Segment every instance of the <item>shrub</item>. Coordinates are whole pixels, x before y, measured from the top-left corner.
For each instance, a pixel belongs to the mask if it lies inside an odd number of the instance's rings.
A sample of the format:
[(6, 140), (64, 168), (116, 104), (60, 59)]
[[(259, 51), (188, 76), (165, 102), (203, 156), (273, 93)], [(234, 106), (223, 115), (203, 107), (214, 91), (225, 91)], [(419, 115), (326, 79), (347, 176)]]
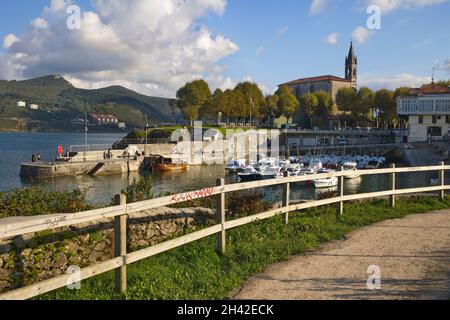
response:
[(75, 190), (70, 192), (51, 192), (45, 191), (39, 188), (34, 187), (32, 188), (18, 189), (7, 192), (0, 193), (0, 218), (15, 216), (32, 216), (59, 213), (70, 213), (83, 211), (91, 209), (86, 200), (86, 191)]
[(131, 185), (130, 185), (123, 191), (127, 196), (127, 203), (131, 203), (148, 200), (153, 198), (152, 187), (152, 180), (150, 176), (145, 176), (138, 180), (134, 179)]

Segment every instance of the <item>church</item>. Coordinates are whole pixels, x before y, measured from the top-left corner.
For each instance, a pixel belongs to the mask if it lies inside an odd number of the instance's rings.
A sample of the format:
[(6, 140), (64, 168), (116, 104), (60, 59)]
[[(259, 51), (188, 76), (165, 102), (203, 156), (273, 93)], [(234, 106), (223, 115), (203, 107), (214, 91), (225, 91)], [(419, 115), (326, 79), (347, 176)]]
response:
[(353, 42), (351, 42), (349, 52), (345, 60), (345, 78), (329, 75), (319, 76), (307, 78), (302, 78), (279, 85), (279, 87), (286, 85), (291, 88), (298, 100), (305, 94), (308, 93), (323, 91), (327, 92), (332, 96), (334, 103), (336, 100), (336, 95), (341, 88), (351, 87), (357, 90), (358, 82), (358, 61), (353, 46)]

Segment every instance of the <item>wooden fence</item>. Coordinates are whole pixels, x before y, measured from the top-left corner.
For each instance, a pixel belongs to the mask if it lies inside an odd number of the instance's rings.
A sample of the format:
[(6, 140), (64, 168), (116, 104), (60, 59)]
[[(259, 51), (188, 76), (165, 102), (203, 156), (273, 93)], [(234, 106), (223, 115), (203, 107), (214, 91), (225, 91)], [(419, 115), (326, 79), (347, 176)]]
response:
[[(84, 280), (109, 271), (115, 270), (115, 281), (116, 289), (120, 292), (126, 291), (126, 266), (139, 261), (187, 244), (213, 235), (217, 235), (217, 250), (223, 254), (226, 250), (226, 231), (241, 226), (257, 221), (267, 219), (279, 215), (283, 215), (283, 220), (286, 225), (289, 221), (289, 213), (315, 207), (337, 204), (337, 214), (344, 214), (344, 202), (365, 199), (383, 197), (390, 197), (391, 206), (395, 206), (396, 195), (432, 192), (439, 192), (440, 198), (444, 198), (446, 190), (450, 190), (450, 186), (445, 185), (445, 171), (450, 169), (442, 162), (439, 166), (404, 168), (396, 168), (394, 164), (388, 169), (365, 170), (359, 172), (363, 176), (385, 174), (391, 175), (391, 189), (384, 191), (348, 195), (344, 195), (344, 180), (348, 172), (342, 171), (308, 176), (286, 177), (282, 179), (276, 179), (245, 183), (226, 185), (223, 179), (218, 179), (215, 187), (135, 203), (127, 204), (125, 195), (116, 196), (116, 206), (95, 210), (70, 214), (61, 214), (21, 218), (14, 218), (9, 224), (0, 226), (0, 239), (10, 238), (16, 236), (110, 218), (114, 218), (114, 232), (115, 258), (81, 269), (81, 275), (79, 280)], [(136, 212), (181, 203), (188, 201), (213, 196), (217, 196), (216, 225), (131, 253), (127, 253), (127, 215)], [(272, 186), (283, 185), (284, 190), (281, 208), (229, 221), (225, 220), (225, 201), (227, 193)], [(308, 181), (312, 179), (322, 179), (336, 177), (340, 179), (338, 196), (333, 198), (294, 204), (290, 204), (290, 184)], [(73, 274), (65, 274), (60, 276), (1, 294), (0, 300), (28, 299), (66, 286), (72, 282)], [(435, 186), (406, 189), (397, 189), (396, 182), (396, 175), (400, 173), (412, 173), (439, 171), (439, 184)]]

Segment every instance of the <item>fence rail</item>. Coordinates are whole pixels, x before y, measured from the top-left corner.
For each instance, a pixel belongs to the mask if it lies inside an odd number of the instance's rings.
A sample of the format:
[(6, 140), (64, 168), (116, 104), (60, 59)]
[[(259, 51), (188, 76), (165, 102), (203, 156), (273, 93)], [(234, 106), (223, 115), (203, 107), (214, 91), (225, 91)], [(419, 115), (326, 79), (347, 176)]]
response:
[[(392, 167), (387, 169), (365, 170), (359, 172), (361, 176), (391, 174), (391, 190), (360, 194), (344, 195), (344, 177), (350, 173), (343, 171), (306, 176), (291, 177), (230, 185), (225, 185), (223, 179), (218, 179), (215, 187), (129, 204), (126, 204), (126, 198), (122, 195), (116, 197), (116, 206), (77, 213), (17, 218), (8, 218), (0, 226), (0, 240), (26, 234), (75, 225), (114, 217), (115, 258), (81, 269), (81, 281), (115, 269), (116, 289), (121, 292), (126, 291), (126, 266), (133, 263), (213, 235), (217, 235), (217, 250), (224, 254), (226, 250), (226, 231), (241, 226), (257, 221), (283, 215), (283, 221), (287, 224), (289, 220), (289, 213), (310, 208), (334, 204), (338, 204), (337, 213), (344, 214), (344, 202), (364, 199), (384, 197), (390, 197), (391, 205), (395, 206), (396, 196), (408, 194), (432, 192), (438, 192), (442, 200), (445, 196), (445, 191), (450, 190), (450, 185), (445, 185), (445, 171), (450, 170), (450, 166), (445, 166), (443, 162), (438, 166), (403, 168)], [(216, 225), (131, 253), (126, 252), (127, 231), (126, 227), (128, 214), (212, 196), (217, 196)], [(284, 185), (283, 199), (281, 208), (234, 220), (226, 221), (225, 216), (225, 199), (227, 193), (271, 186)], [(340, 181), (339, 186), (339, 196), (333, 198), (296, 204), (290, 204), (290, 184), (324, 178), (338, 177)], [(64, 287), (70, 283), (72, 275), (66, 274), (31, 285), (0, 294), (0, 300), (21, 299), (27, 299)], [(401, 189), (396, 189), (396, 175), (402, 173), (432, 172), (439, 171), (439, 185), (428, 187)]]

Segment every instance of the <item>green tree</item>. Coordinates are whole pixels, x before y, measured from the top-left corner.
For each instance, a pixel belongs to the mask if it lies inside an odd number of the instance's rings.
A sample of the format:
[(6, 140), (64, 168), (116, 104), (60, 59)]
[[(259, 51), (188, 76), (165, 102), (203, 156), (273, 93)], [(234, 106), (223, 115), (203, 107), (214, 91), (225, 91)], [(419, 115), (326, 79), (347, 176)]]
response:
[(318, 99), (316, 95), (312, 93), (308, 93), (303, 95), (300, 99), (300, 105), (303, 111), (310, 120), (311, 124), (312, 127), (313, 125), (313, 120), (315, 116), (317, 113), (319, 103)]
[(379, 121), (384, 121), (387, 125), (391, 124), (395, 129), (399, 122), (397, 115), (397, 110), (394, 92), (386, 89), (382, 89), (377, 91), (375, 95), (375, 106), (379, 111), (380, 113), (377, 125), (378, 126), (380, 125)]
[(300, 104), (298, 100), (294, 94), (291, 88), (290, 88), (286, 85), (284, 85), (279, 88), (275, 94), (278, 96), (278, 107), (279, 113), (285, 116), (288, 120), (291, 119), (298, 110)]
[(318, 104), (317, 109), (317, 113), (315, 114), (315, 118), (318, 124), (322, 126), (327, 126), (328, 119), (329, 119), (332, 113), (334, 104), (331, 95), (327, 92), (321, 90), (321, 91), (313, 94), (317, 97)]
[(341, 88), (337, 93), (336, 98), (336, 104), (337, 104), (340, 111), (351, 112), (353, 113), (354, 107), (356, 105), (357, 97), (355, 90), (352, 88), (347, 88), (349, 87), (345, 88)]
[(203, 80), (196, 80), (186, 84), (186, 85), (178, 90), (177, 95), (177, 106), (182, 112), (185, 118), (191, 122), (191, 123), (199, 118), (200, 113), (200, 109), (211, 96), (211, 92), (207, 83)]
[(353, 110), (352, 115), (358, 117), (369, 118), (369, 120), (372, 116), (375, 105), (375, 104), (374, 100), (375, 96), (374, 92), (370, 89), (366, 87), (363, 87), (358, 90), (357, 97), (356, 110)]
[(278, 95), (274, 94), (272, 95), (267, 95), (265, 98), (265, 104), (262, 106), (261, 111), (262, 115), (267, 119), (268, 125), (272, 127), (274, 118), (280, 117), (281, 115), (278, 106), (279, 99)]
[(265, 102), (264, 96), (257, 84), (250, 82), (242, 82), (236, 86), (235, 90), (241, 93), (243, 99), (239, 98), (238, 97), (240, 106), (242, 108), (241, 112), (241, 116), (251, 118), (251, 122), (255, 118), (260, 118), (260, 108)]

